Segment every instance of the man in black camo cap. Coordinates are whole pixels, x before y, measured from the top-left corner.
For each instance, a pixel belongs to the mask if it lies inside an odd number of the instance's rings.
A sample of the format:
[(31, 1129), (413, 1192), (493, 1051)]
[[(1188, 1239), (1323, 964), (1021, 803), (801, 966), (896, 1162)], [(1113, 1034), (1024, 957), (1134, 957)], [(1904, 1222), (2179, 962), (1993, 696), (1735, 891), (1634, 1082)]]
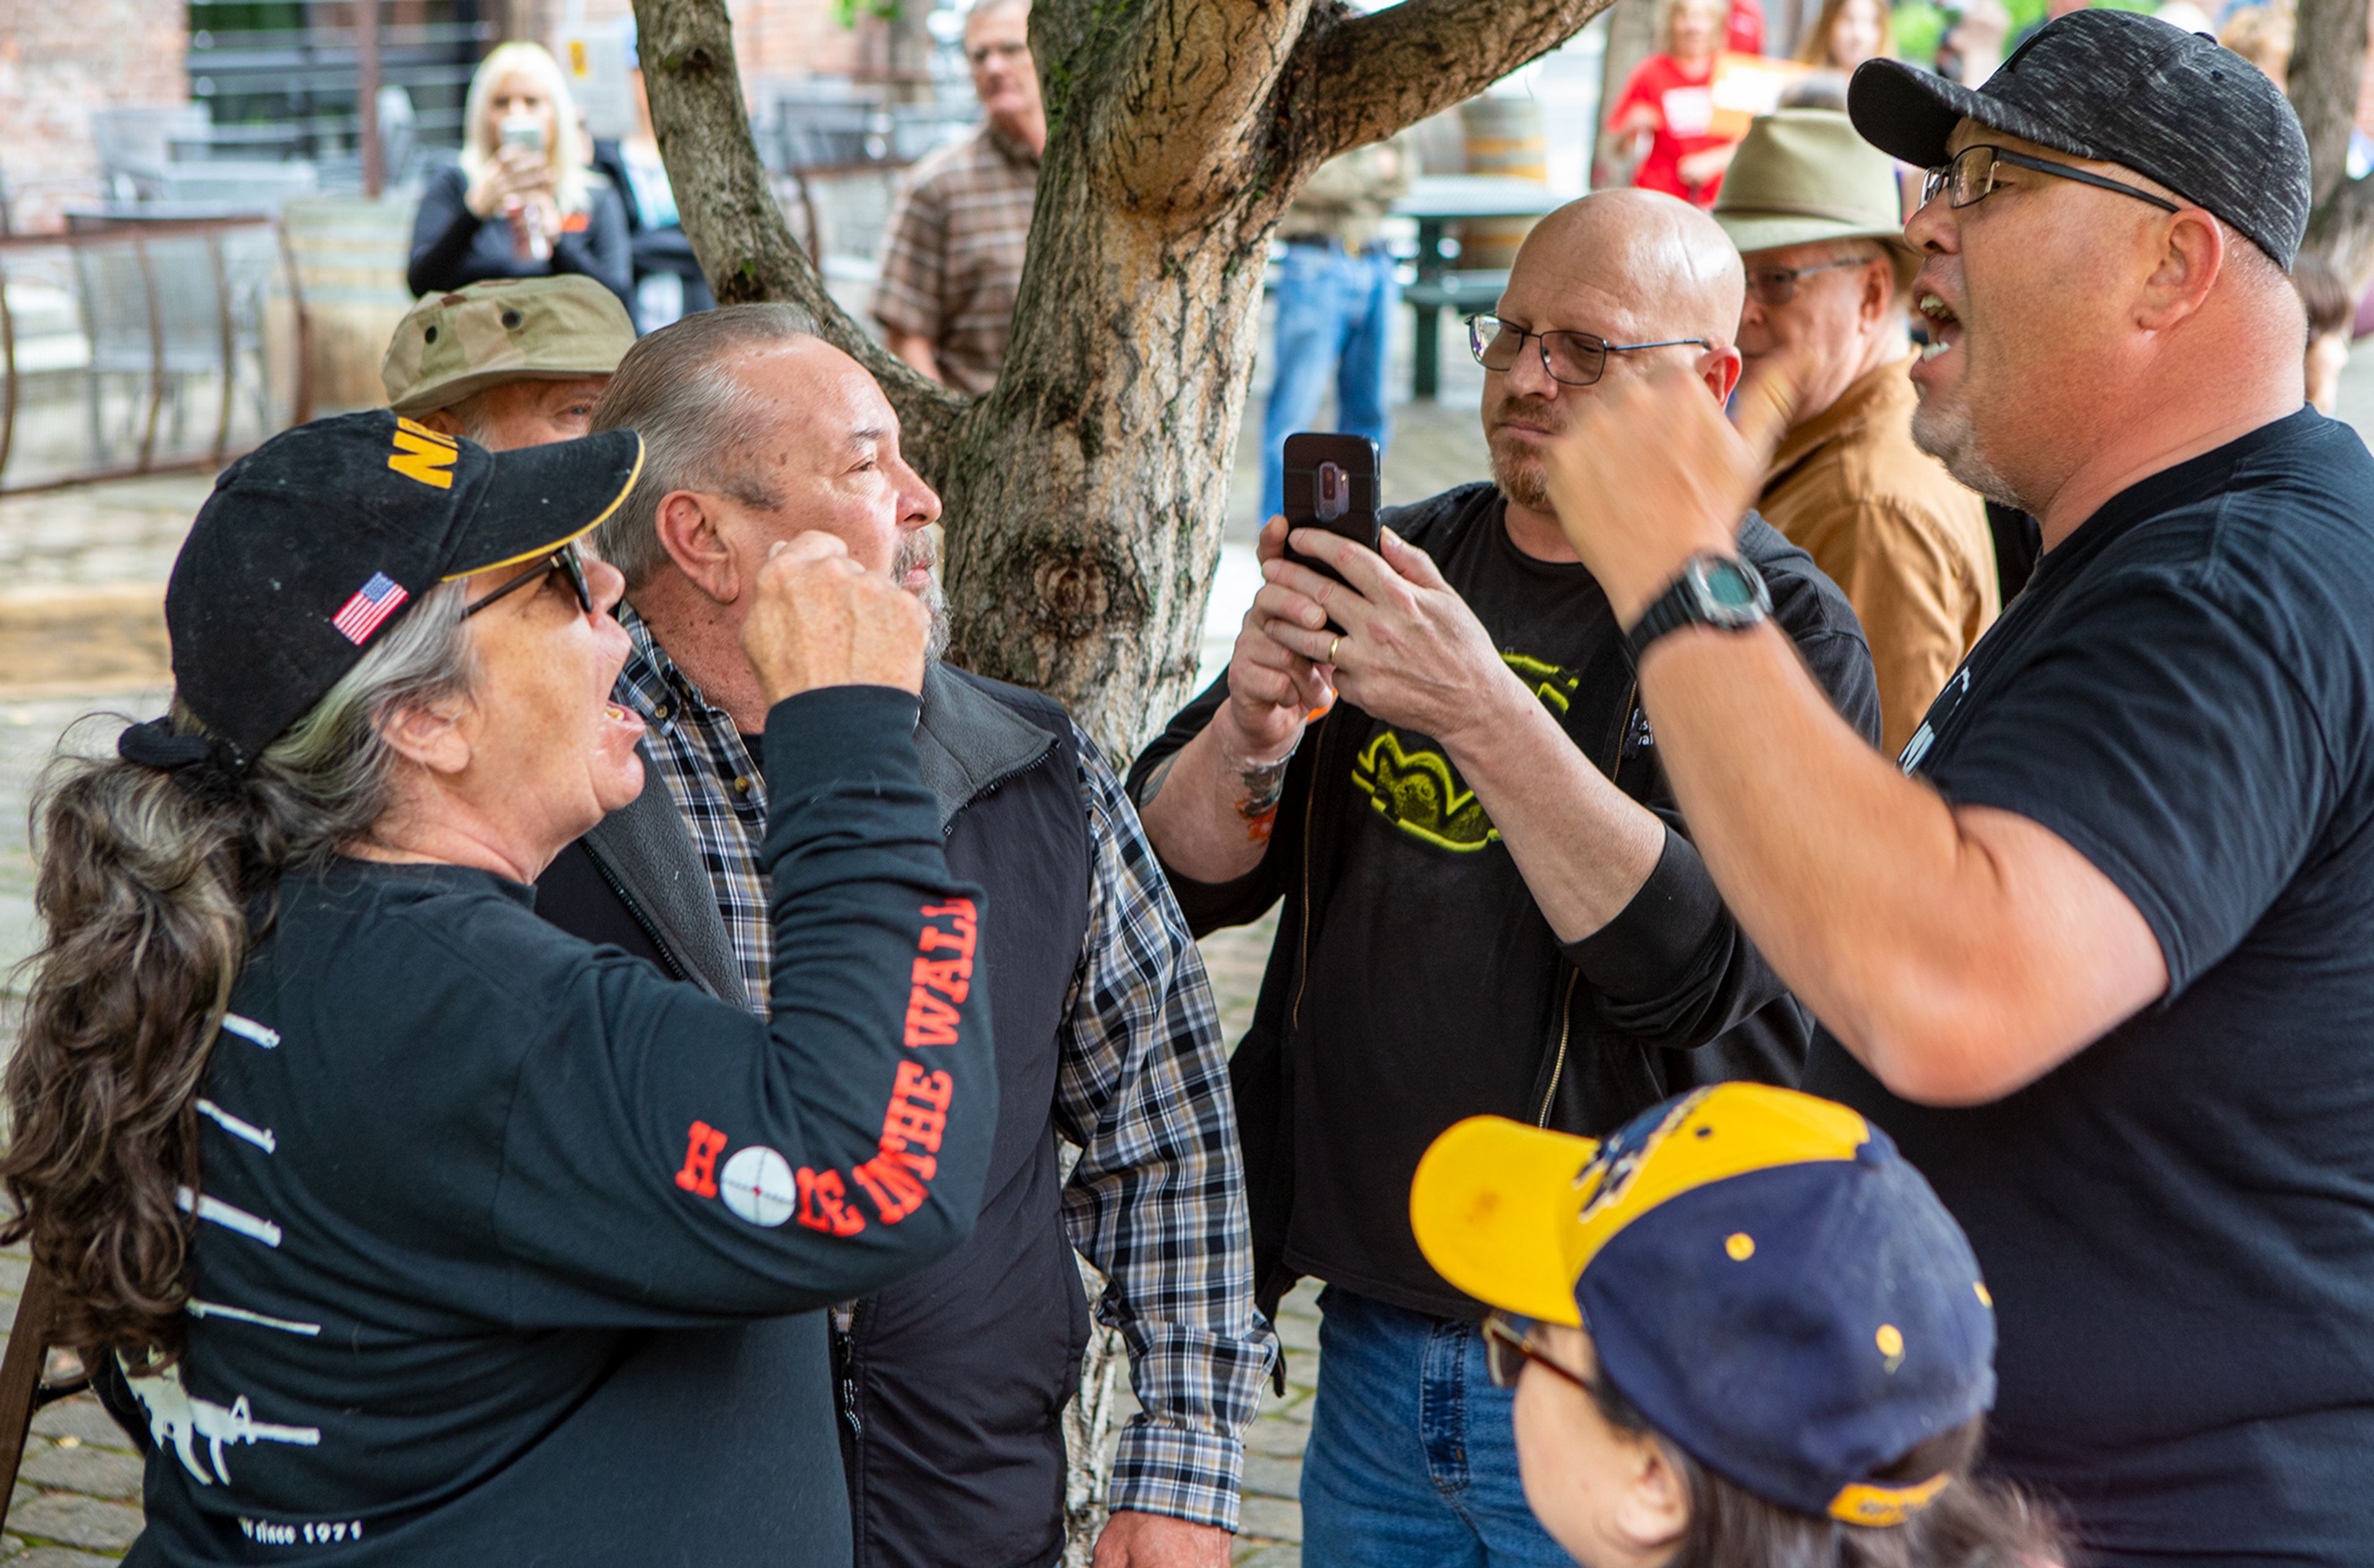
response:
[(1715, 883), (1756, 945), (1821, 1021), (1803, 1087), (1860, 1109), (1923, 1172), (1971, 1238), (2000, 1319), (1992, 1464), (2068, 1510), (2086, 1562), (2115, 1567), (2374, 1564), (2374, 461), (2352, 430), (2303, 408), (2304, 315), (2287, 278), (2311, 205), (2305, 138), (2279, 89), (2215, 42), (2138, 15), (2086, 9), (2048, 24), (1978, 92), (1888, 61), (1859, 69), (1849, 112), (1869, 141), (1931, 173), (1905, 237), (1925, 254), (1913, 291), (1934, 339), (1914, 369), (1917, 438), (1969, 486), (2038, 517), (2045, 553), (2031, 582), (1973, 649), (1892, 768), (1840, 724), (1738, 577), (1733, 532), (1790, 400), (1785, 376), (1742, 391), (1739, 429), (1701, 415), (1678, 386), (1603, 400), (1545, 462), (1557, 514), (1630, 631), (1656, 746)]

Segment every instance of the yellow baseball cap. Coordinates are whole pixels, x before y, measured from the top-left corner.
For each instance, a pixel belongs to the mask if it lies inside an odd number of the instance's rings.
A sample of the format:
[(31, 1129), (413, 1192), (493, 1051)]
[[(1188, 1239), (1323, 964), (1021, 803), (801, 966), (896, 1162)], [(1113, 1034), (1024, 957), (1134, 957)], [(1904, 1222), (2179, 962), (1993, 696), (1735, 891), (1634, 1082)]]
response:
[(1607, 1376), (1660, 1431), (1714, 1470), (1760, 1496), (1804, 1512), (1877, 1527), (1899, 1522), (1938, 1493), (1944, 1477), (1905, 1485), (1877, 1474), (1922, 1443), (1977, 1418), (1993, 1400), (1992, 1304), (1966, 1239), (1930, 1188), (1882, 1132), (1848, 1106), (1775, 1086), (1735, 1082), (1655, 1106), (1603, 1141), (1573, 1137), (1494, 1117), (1472, 1117), (1447, 1129), (1420, 1159), (1410, 1197), (1413, 1231), (1427, 1260), (1456, 1288), (1518, 1316), (1587, 1328)]
[(618, 297), (593, 278), (573, 274), (538, 278), (482, 280), (457, 290), (424, 296), (398, 326), (382, 362), (382, 379), (393, 411), (411, 417), (451, 406), (487, 386), (523, 379), (557, 380), (613, 373), (637, 334)]

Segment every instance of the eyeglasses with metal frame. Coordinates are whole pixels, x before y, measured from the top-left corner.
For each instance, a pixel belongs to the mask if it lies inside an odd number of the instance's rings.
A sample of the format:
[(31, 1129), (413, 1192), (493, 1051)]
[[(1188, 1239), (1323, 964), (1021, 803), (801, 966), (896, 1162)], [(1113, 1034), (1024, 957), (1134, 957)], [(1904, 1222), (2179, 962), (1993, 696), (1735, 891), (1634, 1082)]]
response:
[(1492, 315), (1480, 314), (1466, 318), (1472, 353), (1477, 363), (1488, 370), (1503, 373), (1514, 368), (1528, 338), (1539, 341), (1544, 371), (1562, 385), (1591, 386), (1603, 377), (1609, 355), (1671, 346), (1711, 346), (1708, 339), (1695, 338), (1618, 345), (1589, 333), (1571, 331), (1532, 332)]
[(1952, 209), (1969, 207), (1993, 193), (1995, 166), (2007, 165), (2123, 194), (2170, 213), (2181, 210), (2179, 205), (2140, 188), (2060, 162), (2033, 157), (1989, 145), (1972, 145), (1925, 172), (1921, 204), (1924, 208), (1942, 191), (1947, 192)]
[(1487, 1372), (1495, 1387), (1513, 1389), (1526, 1363), (1536, 1364), (1596, 1398), (1600, 1390), (1592, 1381), (1554, 1360), (1530, 1342), (1529, 1335), (1534, 1320), (1495, 1310), (1487, 1314), (1480, 1326), (1487, 1351)]
[(1788, 305), (1794, 298), (1798, 280), (1806, 276), (1842, 268), (1866, 266), (1880, 257), (1864, 255), (1840, 259), (1810, 266), (1792, 269), (1768, 266), (1746, 268), (1745, 273), (1746, 292), (1757, 304), (1775, 308)]
[(594, 608), (593, 597), (576, 546), (573, 543), (562, 547), (541, 565), (523, 573), (468, 606), (464, 613), (464, 619), (476, 614), (509, 595), (531, 584), (540, 584), (555, 570), (563, 573), (583, 614), (591, 614)]

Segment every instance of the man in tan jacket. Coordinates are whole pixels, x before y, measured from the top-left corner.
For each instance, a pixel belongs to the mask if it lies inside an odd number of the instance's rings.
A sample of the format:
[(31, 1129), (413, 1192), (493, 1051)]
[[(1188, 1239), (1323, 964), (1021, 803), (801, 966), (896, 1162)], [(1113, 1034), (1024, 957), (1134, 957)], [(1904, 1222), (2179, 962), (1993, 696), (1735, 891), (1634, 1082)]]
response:
[(1877, 678), (1884, 744), (1892, 756), (1905, 745), (1937, 693), (2000, 608), (1992, 544), (1980, 499), (1915, 447), (1910, 430), (1916, 397), (1906, 372), (1912, 357), (1904, 297), (1920, 260), (1903, 242), (1895, 164), (1859, 137), (1843, 112), (1792, 108), (1757, 119), (1735, 158), (1712, 214), (1743, 254), (1748, 284), (1737, 343), (1749, 367), (1785, 349), (1808, 352), (1816, 368), (1792, 427), (1778, 448), (1757, 508), (1844, 590), (1865, 630)]

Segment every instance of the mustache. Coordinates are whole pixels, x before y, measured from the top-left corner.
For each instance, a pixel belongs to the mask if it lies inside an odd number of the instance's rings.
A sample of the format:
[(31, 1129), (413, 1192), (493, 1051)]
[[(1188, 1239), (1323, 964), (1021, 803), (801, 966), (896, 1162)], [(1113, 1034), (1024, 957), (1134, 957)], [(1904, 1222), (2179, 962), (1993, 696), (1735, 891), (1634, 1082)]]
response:
[(1564, 422), (1551, 400), (1523, 395), (1504, 396), (1492, 409), (1492, 421), (1497, 424), (1515, 418), (1551, 430), (1561, 429)]
[(898, 544), (891, 571), (894, 579), (902, 580), (909, 572), (919, 568), (935, 570), (937, 565), (936, 549), (928, 531), (919, 529), (902, 538)]

